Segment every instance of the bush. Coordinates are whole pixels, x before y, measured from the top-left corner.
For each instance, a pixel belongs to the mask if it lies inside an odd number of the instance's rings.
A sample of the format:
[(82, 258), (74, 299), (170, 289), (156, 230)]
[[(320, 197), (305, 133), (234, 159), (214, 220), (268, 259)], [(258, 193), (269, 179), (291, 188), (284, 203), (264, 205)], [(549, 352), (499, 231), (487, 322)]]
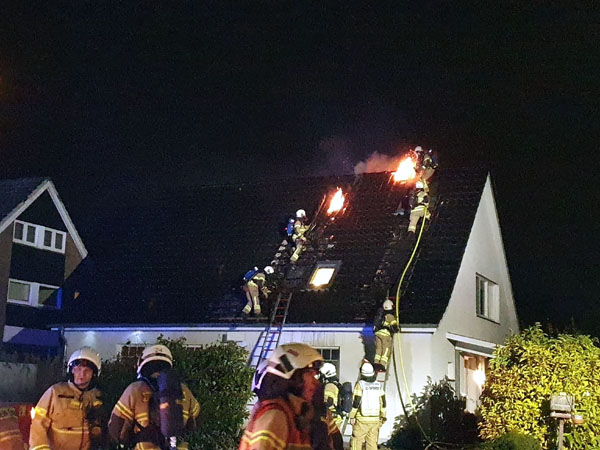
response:
[(544, 449), (553, 448), (557, 438), (558, 420), (550, 418), (549, 403), (551, 395), (565, 392), (573, 396), (577, 412), (584, 416), (585, 424), (576, 426), (565, 423), (565, 441), (570, 450), (600, 448), (600, 349), (596, 346), (597, 341), (587, 336), (562, 334), (551, 338), (537, 325), (509, 338), (504, 346), (497, 349), (491, 363), (482, 397), (480, 435), (486, 439), (496, 439), (510, 431), (518, 431), (535, 437)]
[[(215, 344), (198, 347), (186, 347), (185, 338), (172, 340), (159, 337), (157, 343), (165, 345), (172, 351), (175, 362), (174, 368), (183, 382), (185, 382), (199, 402), (201, 407), (199, 430), (188, 438), (191, 450), (229, 450), (238, 446), (243, 423), (247, 416), (246, 406), (251, 396), (250, 386), (253, 369), (246, 367), (247, 351), (233, 343)], [(115, 405), (125, 388), (135, 379), (135, 367), (118, 356), (114, 359), (103, 364), (101, 381), (106, 405)]]
[[(464, 402), (456, 398), (453, 387), (446, 378), (435, 384), (429, 379), (420, 396), (413, 395), (414, 413), (411, 409), (411, 405), (407, 405), (409, 416), (408, 420), (405, 416), (398, 416), (392, 436), (386, 445), (391, 449), (406, 450), (420, 450), (425, 448), (428, 443), (419, 426), (420, 425), (430, 441), (464, 445), (478, 442), (477, 433), (477, 421), (474, 415), (464, 412)], [(436, 448), (443, 448), (443, 444), (434, 446)]]
[(494, 441), (484, 444), (478, 448), (482, 450), (541, 450), (540, 442), (533, 436), (522, 434), (515, 431), (511, 431)]

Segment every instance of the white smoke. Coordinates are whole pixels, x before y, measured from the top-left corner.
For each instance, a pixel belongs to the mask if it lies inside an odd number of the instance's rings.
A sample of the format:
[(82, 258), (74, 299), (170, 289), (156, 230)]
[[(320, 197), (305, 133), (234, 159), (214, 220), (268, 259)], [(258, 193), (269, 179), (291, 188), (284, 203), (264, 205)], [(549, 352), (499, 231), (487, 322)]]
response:
[(384, 172), (389, 171), (395, 171), (404, 155), (392, 156), (375, 152), (364, 161), (361, 161), (354, 166), (354, 172), (356, 175), (364, 173)]

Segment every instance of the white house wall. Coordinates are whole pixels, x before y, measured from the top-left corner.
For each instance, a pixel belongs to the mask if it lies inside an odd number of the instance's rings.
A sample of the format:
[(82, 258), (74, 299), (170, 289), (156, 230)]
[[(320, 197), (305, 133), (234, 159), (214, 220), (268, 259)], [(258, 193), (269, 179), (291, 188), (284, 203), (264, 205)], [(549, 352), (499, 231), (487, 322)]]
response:
[[(502, 344), (507, 336), (519, 331), (518, 322), (512, 290), (490, 178), (488, 177), (482, 195), (448, 307), (433, 337), (432, 375), (440, 380), (448, 371), (448, 364), (455, 362), (455, 351), (454, 346), (447, 337), (448, 333), (476, 339), (494, 344)], [(498, 284), (499, 288), (499, 323), (476, 316), (476, 274), (480, 274)]]
[[(185, 337), (188, 345), (203, 345), (227, 340), (234, 341), (250, 351), (258, 339), (261, 329), (257, 327), (214, 327), (208, 327), (121, 328), (85, 328), (65, 329), (66, 355), (83, 346), (92, 346), (99, 352), (103, 360), (114, 358), (124, 344), (141, 345), (154, 343), (159, 335), (173, 339)], [(340, 347), (340, 364), (339, 377), (341, 382), (349, 381), (353, 384), (358, 379), (360, 366), (364, 356), (364, 350), (362, 334), (364, 327), (296, 327), (288, 325), (282, 335), (279, 343), (302, 342), (317, 347)], [(398, 379), (405, 403), (410, 402), (405, 387), (412, 393), (421, 391), (431, 371), (431, 337), (434, 329), (421, 330), (417, 329), (402, 333), (399, 339), (402, 353), (397, 353)], [(392, 360), (390, 367), (386, 391), (389, 421), (382, 428), (380, 436), (385, 441), (391, 434), (395, 418), (403, 413), (397, 390)]]

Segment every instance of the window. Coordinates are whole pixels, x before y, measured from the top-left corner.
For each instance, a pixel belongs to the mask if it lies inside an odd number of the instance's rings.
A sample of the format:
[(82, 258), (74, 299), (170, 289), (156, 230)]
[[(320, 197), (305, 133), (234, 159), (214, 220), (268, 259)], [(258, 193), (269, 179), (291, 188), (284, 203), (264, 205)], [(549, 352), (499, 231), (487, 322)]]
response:
[(329, 362), (335, 365), (339, 376), (340, 351), (339, 347), (330, 347), (328, 348), (315, 348), (323, 356), (324, 362)]
[(19, 280), (9, 279), (8, 294), (8, 302), (23, 304), (36, 307), (48, 307), (57, 308), (57, 297), (52, 297), (52, 295), (59, 287), (38, 283)]
[(121, 348), (121, 359), (135, 368), (137, 365), (138, 360), (141, 356), (145, 348), (145, 345), (134, 345), (124, 344)]
[(332, 283), (334, 276), (339, 269), (341, 262), (339, 261), (324, 261), (322, 262), (318, 262), (310, 278), (309, 283), (309, 288), (316, 289), (322, 289), (328, 286)]
[(20, 221), (15, 221), (14, 225), (13, 240), (15, 242), (47, 250), (63, 253), (65, 252), (66, 234), (65, 232), (38, 225), (36, 225)]
[(492, 281), (478, 274), (476, 276), (476, 312), (478, 316), (498, 322), (499, 322), (499, 286)]

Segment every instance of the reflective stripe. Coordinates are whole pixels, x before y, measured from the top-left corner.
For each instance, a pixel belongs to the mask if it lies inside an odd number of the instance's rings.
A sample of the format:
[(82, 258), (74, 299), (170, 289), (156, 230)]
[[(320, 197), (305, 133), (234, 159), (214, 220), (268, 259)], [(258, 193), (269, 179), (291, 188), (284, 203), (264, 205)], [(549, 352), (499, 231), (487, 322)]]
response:
[(45, 444), (43, 444), (41, 445), (32, 447), (31, 446), (29, 450), (51, 450), (49, 446)]
[(275, 434), (267, 430), (260, 430), (253, 433), (245, 431), (242, 439), (244, 443), (251, 447), (253, 445), (261, 441), (267, 442), (273, 449), (281, 450), (285, 450), (285, 442), (277, 437)]
[(133, 412), (128, 408), (120, 401), (119, 400), (115, 406), (115, 407), (124, 417), (130, 420), (133, 420)]

